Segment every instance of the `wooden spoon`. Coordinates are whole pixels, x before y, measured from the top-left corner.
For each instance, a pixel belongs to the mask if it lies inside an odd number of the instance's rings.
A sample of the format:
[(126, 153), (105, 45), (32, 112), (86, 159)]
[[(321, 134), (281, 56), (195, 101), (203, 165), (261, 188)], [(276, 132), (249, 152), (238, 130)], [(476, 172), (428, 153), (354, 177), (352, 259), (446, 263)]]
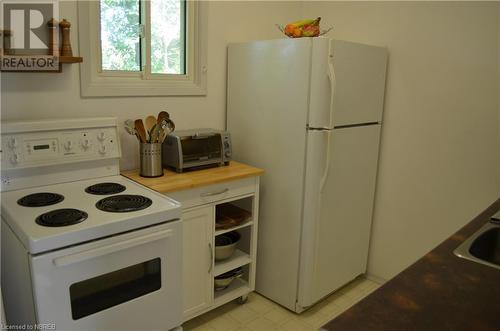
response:
[(149, 142), (152, 142), (151, 136), (151, 132), (154, 126), (157, 122), (157, 119), (153, 116), (149, 115), (151, 116), (147, 116), (145, 120), (145, 127), (149, 135)]
[(135, 125), (136, 132), (138, 133), (140, 140), (141, 143), (146, 143), (147, 141), (146, 137), (146, 133), (142, 119), (136, 119), (134, 123)]

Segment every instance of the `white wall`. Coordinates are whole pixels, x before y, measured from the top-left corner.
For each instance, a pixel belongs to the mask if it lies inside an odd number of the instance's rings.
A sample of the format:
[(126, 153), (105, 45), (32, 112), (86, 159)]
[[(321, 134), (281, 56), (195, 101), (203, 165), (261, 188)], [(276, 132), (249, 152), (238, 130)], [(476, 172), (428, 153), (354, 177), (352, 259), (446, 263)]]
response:
[[(1, 116), (2, 120), (12, 120), (69, 117), (104, 116), (116, 116), (121, 124), (127, 118), (142, 118), (150, 114), (156, 114), (161, 110), (168, 110), (179, 129), (198, 127), (224, 128), (225, 123), (226, 87), (226, 46), (229, 41), (239, 41), (278, 38), (282, 34), (275, 28), (274, 23), (286, 22), (290, 16), (295, 16), (299, 6), (292, 2), (213, 2), (209, 3), (208, 80), (208, 95), (204, 97), (141, 97), (119, 98), (80, 98), (78, 65), (64, 65), (63, 73), (2, 73), (2, 87)], [(138, 146), (135, 138), (121, 131), (123, 156), (121, 167), (125, 169), (138, 167)], [(87, 27), (78, 25), (77, 16), (77, 7), (75, 1), (60, 2), (61, 17), (67, 18), (76, 27), (81, 29)], [(73, 28), (71, 37), (74, 54), (78, 54), (78, 36), (77, 29)]]
[(500, 196), (499, 174), (498, 113), (498, 17), (497, 4), (431, 3), (361, 3), (303, 2), (301, 16), (308, 17), (322, 16), (323, 25), (334, 24), (332, 37), (388, 47), (390, 56), (389, 60), (383, 129), (369, 264), (369, 274), (388, 280), (466, 223)]
[[(142, 117), (166, 108), (172, 115), (180, 129), (190, 127), (224, 127), (225, 116), (226, 45), (228, 41), (281, 38), (273, 24), (301, 18), (321, 16), (325, 25), (334, 24), (330, 37), (387, 46), (390, 53), (382, 143), (369, 270), (373, 276), (388, 279), (422, 255), (469, 220), (500, 195), (500, 154), (500, 111), (499, 86), (500, 10), (498, 4), (436, 3), (383, 3), (283, 2), (237, 2), (209, 3), (209, 93), (207, 97), (124, 98), (81, 99), (79, 93), (79, 73), (77, 65), (66, 65), (62, 74), (2, 74), (2, 119), (21, 119), (88, 116), (116, 116), (121, 119)], [(137, 142), (123, 133), (123, 168), (137, 167)], [(75, 3), (61, 3), (62, 15), (78, 26)], [(77, 32), (74, 28), (72, 35), (74, 50), (78, 54)]]

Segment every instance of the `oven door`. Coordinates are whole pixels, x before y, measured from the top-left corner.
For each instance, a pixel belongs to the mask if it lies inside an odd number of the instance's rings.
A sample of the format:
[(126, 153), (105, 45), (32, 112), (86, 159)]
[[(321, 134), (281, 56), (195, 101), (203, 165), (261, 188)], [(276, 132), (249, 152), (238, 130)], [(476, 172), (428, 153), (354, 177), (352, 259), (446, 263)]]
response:
[(35, 306), (38, 322), (54, 324), (57, 330), (168, 330), (180, 325), (182, 321), (181, 295), (182, 245), (181, 221), (174, 221), (80, 245), (32, 257), (31, 263)]

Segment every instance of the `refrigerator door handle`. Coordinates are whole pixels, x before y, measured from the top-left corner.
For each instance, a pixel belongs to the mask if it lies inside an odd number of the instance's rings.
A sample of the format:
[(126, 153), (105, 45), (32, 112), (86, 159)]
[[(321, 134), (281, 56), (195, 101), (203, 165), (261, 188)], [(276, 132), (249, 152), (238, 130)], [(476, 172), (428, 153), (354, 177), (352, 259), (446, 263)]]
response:
[[(333, 54), (330, 54), (328, 60), (328, 76), (330, 84), (330, 91), (329, 118), (330, 128), (334, 128), (334, 123), (333, 119), (334, 113), (334, 106), (333, 106), (336, 88), (336, 79), (334, 67), (333, 62)], [(320, 193), (322, 193), (328, 177), (330, 165), (331, 153), (330, 149), (331, 147), (331, 133), (330, 129), (327, 133), (327, 141), (326, 162), (324, 171), (320, 181)], [(329, 50), (334, 49), (331, 44)]]
[(328, 178), (331, 160), (331, 136), (332, 132), (333, 131), (330, 130), (326, 131), (327, 136), (326, 153), (326, 159), (325, 166), (322, 177), (321, 176), (320, 182), (320, 186), (319, 188), (320, 194), (322, 193), (325, 185)]

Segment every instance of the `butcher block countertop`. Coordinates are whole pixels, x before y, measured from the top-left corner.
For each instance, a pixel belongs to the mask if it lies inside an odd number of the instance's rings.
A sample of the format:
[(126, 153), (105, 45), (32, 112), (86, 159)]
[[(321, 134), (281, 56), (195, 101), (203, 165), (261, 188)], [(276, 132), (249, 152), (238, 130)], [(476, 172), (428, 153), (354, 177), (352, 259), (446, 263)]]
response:
[(164, 169), (164, 173), (163, 177), (149, 178), (140, 177), (138, 169), (122, 172), (122, 175), (134, 181), (158, 192), (164, 193), (183, 190), (208, 185), (262, 175), (265, 170), (258, 168), (234, 161), (230, 161), (230, 165), (186, 172), (182, 173), (178, 173), (169, 169)]
[(500, 210), (500, 198), (483, 212), (460, 230), (412, 265), (389, 281), (364, 299), (322, 327), (322, 330), (399, 331), (463, 330), (467, 331), (500, 330), (500, 270), (457, 257), (452, 253), (461, 243), (489, 221), (490, 217)]

